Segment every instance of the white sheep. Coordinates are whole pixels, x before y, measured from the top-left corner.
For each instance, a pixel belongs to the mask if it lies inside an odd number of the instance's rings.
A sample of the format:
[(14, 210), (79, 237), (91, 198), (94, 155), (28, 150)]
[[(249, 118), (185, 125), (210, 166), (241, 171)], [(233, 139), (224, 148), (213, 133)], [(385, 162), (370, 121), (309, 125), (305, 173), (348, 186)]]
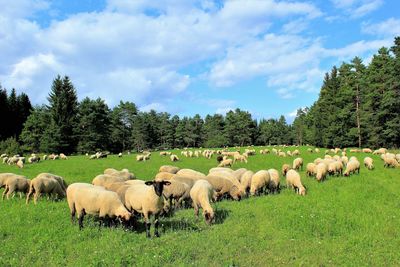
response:
[(369, 170), (370, 170), (374, 169), (373, 160), (371, 157), (365, 157), (364, 160), (364, 166)]
[(126, 208), (130, 211), (135, 211), (135, 212), (143, 214), (145, 222), (146, 234), (147, 237), (150, 238), (150, 227), (151, 229), (150, 215), (155, 217), (154, 223), (155, 231), (154, 236), (159, 237), (158, 229), (159, 223), (158, 218), (164, 207), (164, 199), (162, 194), (163, 192), (164, 186), (168, 186), (172, 183), (169, 181), (148, 181), (143, 185), (132, 185), (126, 190), (124, 199)]
[(65, 188), (64, 181), (61, 177), (46, 173), (42, 173), (38, 175), (38, 176), (31, 180), (29, 191), (26, 200), (26, 204), (28, 204), (30, 199), (31, 195), (34, 194), (34, 203), (36, 204), (39, 197), (42, 193), (50, 195), (56, 195), (60, 198), (65, 197), (66, 193)]
[(251, 181), (250, 194), (253, 196), (261, 194), (265, 192), (267, 187), (269, 184), (271, 178), (269, 172), (266, 170), (261, 170), (257, 172), (252, 176)]
[(310, 177), (311, 176), (315, 176), (316, 174), (316, 164), (314, 163), (308, 163), (306, 167), (306, 175)]
[(267, 186), (271, 193), (279, 193), (280, 189), (280, 178), (279, 171), (275, 169), (269, 169), (268, 171), (270, 175), (270, 180), (268, 186)]
[(21, 198), (21, 193), (28, 193), (30, 184), (30, 180), (25, 177), (24, 176), (11, 174), (12, 175), (6, 175), (9, 177), (3, 181), (1, 185), (5, 187), (4, 193), (3, 191), (2, 200), (7, 194), (7, 198), (8, 200), (10, 196), (16, 192), (19, 192)]
[(228, 196), (233, 199), (236, 200), (240, 201), (242, 197), (242, 194), (239, 188), (230, 180), (226, 178), (219, 176), (215, 176), (212, 174), (201, 179), (208, 181), (213, 187), (216, 192), (215, 199), (216, 200), (217, 200), (225, 196)]
[(198, 216), (199, 211), (199, 207), (203, 209), (203, 217), (204, 217), (207, 224), (211, 224), (213, 222), (214, 218), (214, 211), (210, 203), (212, 200), (215, 192), (212, 186), (208, 181), (204, 180), (198, 180), (194, 185), (190, 191), (190, 196), (193, 202), (194, 212), (195, 212), (195, 216)]
[(179, 159), (177, 155), (173, 154), (171, 155), (170, 156), (170, 160), (173, 162), (179, 161)]
[(180, 169), (179, 167), (168, 165), (162, 165), (161, 167), (160, 165), (159, 172), (168, 172), (174, 174), (176, 174)]
[(231, 159), (224, 159), (226, 160), (222, 160), (218, 166), (219, 167), (226, 167), (230, 166), (228, 167), (232, 166), (233, 162), (233, 160)]
[(316, 178), (318, 182), (319, 182), (323, 181), (326, 177), (328, 169), (328, 165), (323, 162), (322, 162), (318, 164), (317, 163), (316, 170)]
[(241, 177), (241, 181), (240, 182), (243, 188), (243, 189), (247, 195), (249, 194), (251, 185), (251, 179), (254, 174), (254, 172), (249, 170), (250, 171), (246, 171)]
[(303, 159), (301, 158), (296, 158), (293, 162), (293, 169), (298, 170), (303, 169)]
[(120, 171), (117, 170), (112, 168), (108, 168), (104, 170), (104, 174), (115, 176), (116, 176), (126, 179), (124, 180), (128, 180), (135, 179), (136, 178), (134, 174), (129, 172), (129, 170), (127, 169), (123, 169)]
[(351, 160), (350, 160), (346, 166), (346, 169), (343, 175), (346, 176), (348, 176), (353, 173), (358, 172), (359, 175), (360, 171), (360, 164), (358, 160), (353, 160), (355, 159)]
[(306, 192), (306, 189), (303, 184), (302, 184), (300, 175), (297, 171), (293, 170), (289, 170), (286, 175), (286, 180), (287, 188), (291, 188), (295, 190), (299, 195), (301, 195), (305, 196)]
[(117, 194), (117, 193), (103, 189), (100, 187), (89, 184), (81, 183), (74, 183), (69, 186), (66, 193), (71, 216), (71, 220), (73, 223), (75, 219), (75, 215), (77, 215), (79, 223), (79, 229), (83, 229), (83, 220), (85, 215), (88, 214), (97, 216), (101, 219), (109, 218), (112, 219), (116, 217), (122, 219), (126, 222), (130, 220), (131, 216), (130, 212), (126, 209)]

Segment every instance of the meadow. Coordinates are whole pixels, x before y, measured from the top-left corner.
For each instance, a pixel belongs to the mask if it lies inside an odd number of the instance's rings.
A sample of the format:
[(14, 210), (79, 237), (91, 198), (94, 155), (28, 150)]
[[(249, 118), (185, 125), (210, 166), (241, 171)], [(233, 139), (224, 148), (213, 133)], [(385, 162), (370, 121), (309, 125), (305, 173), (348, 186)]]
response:
[[(122, 227), (112, 228), (99, 228), (97, 222), (85, 220), (85, 228), (80, 231), (77, 225), (71, 224), (68, 206), (65, 200), (56, 203), (41, 197), (37, 205), (28, 204), (17, 196), (10, 200), (3, 200), (0, 205), (0, 266), (133, 266), (291, 266), (400, 266), (400, 169), (385, 169), (379, 156), (367, 154), (374, 159), (375, 169), (371, 171), (362, 166), (360, 173), (349, 177), (330, 177), (321, 183), (305, 176), (305, 168), (300, 173), (308, 195), (302, 197), (287, 189), (283, 189), (280, 194), (248, 198), (238, 201), (225, 200), (213, 204), (217, 218), (215, 224), (208, 226), (201, 217), (196, 219), (192, 209), (177, 210), (172, 217), (161, 218), (161, 238), (146, 239), (144, 225), (132, 232), (125, 231)], [(41, 172), (49, 172), (62, 176), (68, 183), (79, 182), (89, 182), (106, 168), (127, 168), (140, 179), (149, 180), (153, 178), (161, 165), (171, 164), (169, 158), (159, 156), (157, 152), (152, 152), (151, 160), (144, 162), (135, 162), (135, 154), (125, 155), (121, 158), (113, 155), (105, 159), (90, 160), (85, 156), (71, 156), (68, 160), (44, 161), (37, 164), (27, 164), (20, 171), (17, 167), (0, 164), (0, 173), (13, 172), (33, 178)], [(250, 157), (248, 163), (236, 163), (232, 169), (244, 167), (253, 171), (272, 168), (280, 170), (283, 163), (292, 163), (293, 157), (280, 158), (275, 155), (257, 155)], [(173, 164), (182, 168), (190, 168), (206, 173), (218, 164), (214, 156), (211, 160), (203, 158), (185, 158), (176, 151), (182, 160)], [(323, 148), (320, 153), (307, 153), (307, 147), (300, 147), (301, 156), (306, 164), (325, 154)], [(348, 153), (362, 161), (367, 153)], [(255, 147), (257, 153), (262, 147)]]

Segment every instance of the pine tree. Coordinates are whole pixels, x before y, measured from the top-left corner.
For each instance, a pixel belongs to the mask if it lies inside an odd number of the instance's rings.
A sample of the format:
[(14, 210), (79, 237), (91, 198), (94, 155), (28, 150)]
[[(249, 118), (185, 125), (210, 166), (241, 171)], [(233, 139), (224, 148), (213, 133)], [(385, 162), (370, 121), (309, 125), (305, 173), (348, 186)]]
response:
[(37, 153), (41, 151), (42, 138), (44, 134), (45, 130), (51, 122), (51, 118), (47, 109), (44, 105), (40, 107), (36, 107), (33, 111), (29, 116), (24, 124), (24, 126), (20, 136), (20, 139), (24, 145), (24, 150), (33, 152)]

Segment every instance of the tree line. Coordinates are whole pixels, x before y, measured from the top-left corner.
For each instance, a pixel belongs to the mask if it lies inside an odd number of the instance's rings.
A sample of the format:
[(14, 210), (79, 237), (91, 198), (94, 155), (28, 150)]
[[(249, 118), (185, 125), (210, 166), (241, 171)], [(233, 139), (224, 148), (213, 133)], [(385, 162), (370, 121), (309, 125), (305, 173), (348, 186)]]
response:
[(22, 93), (18, 97), (13, 89), (10, 95), (0, 87), (0, 111), (8, 116), (1, 116), (3, 127), (0, 134), (0, 150), (11, 153), (19, 152), (74, 153), (92, 153), (96, 151), (118, 152), (131, 150), (138, 151), (145, 149), (167, 149), (187, 147), (212, 147), (287, 144), (310, 144), (321, 147), (342, 147), (359, 146), (376, 148), (381, 147), (399, 147), (400, 140), (400, 37), (396, 37), (392, 48), (381, 48), (368, 65), (363, 64), (360, 58), (356, 57), (349, 63), (343, 63), (339, 68), (334, 67), (325, 76), (318, 100), (310, 107), (299, 109), (293, 123), (288, 125), (283, 115), (278, 119), (267, 119), (255, 120), (249, 112), (237, 109), (224, 114), (207, 115), (203, 118), (197, 114), (192, 117), (181, 117), (164, 112), (151, 111), (147, 112), (140, 111), (134, 103), (122, 101), (112, 109), (100, 98), (94, 99), (86, 98), (79, 102), (76, 91), (69, 77), (57, 76), (52, 83), (47, 105), (32, 107), (27, 95)]
[(326, 74), (323, 83), (318, 99), (311, 107), (298, 110), (296, 118), (293, 123), (293, 127), (295, 134), (295, 143), (308, 143), (323, 147), (347, 147), (351, 146), (362, 147), (394, 147), (398, 148), (400, 144), (400, 37), (396, 37), (393, 46), (389, 49), (383, 46), (373, 57), (369, 64), (365, 65), (360, 58), (356, 57), (350, 62), (344, 62), (338, 69), (335, 65), (330, 72)]

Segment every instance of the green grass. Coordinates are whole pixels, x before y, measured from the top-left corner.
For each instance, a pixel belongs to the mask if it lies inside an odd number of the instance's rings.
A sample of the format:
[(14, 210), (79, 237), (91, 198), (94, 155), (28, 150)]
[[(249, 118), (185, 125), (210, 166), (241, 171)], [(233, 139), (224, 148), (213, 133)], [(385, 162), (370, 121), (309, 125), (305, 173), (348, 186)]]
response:
[[(37, 204), (25, 205), (24, 199), (15, 198), (0, 203), (0, 266), (46, 265), (51, 266), (65, 265), (74, 266), (115, 266), (124, 265), (147, 266), (273, 266), (277, 265), (330, 266), (400, 266), (400, 203), (399, 199), (400, 185), (400, 169), (384, 169), (380, 158), (373, 155), (376, 169), (370, 172), (362, 166), (360, 175), (348, 177), (333, 177), (322, 183), (318, 183), (301, 172), (302, 179), (308, 190), (307, 197), (301, 197), (285, 189), (278, 195), (270, 195), (245, 199), (239, 202), (225, 200), (214, 205), (217, 215), (217, 223), (211, 226), (195, 218), (192, 209), (178, 211), (171, 217), (161, 219), (161, 238), (146, 239), (143, 226), (133, 232), (126, 232), (121, 228), (99, 228), (94, 221), (85, 219), (85, 228), (80, 232), (77, 225), (70, 224), (69, 210), (66, 201), (54, 202), (41, 198)], [(0, 164), (0, 172), (12, 172), (22, 174), (32, 178), (41, 172), (51, 172), (62, 176), (70, 183), (80, 181), (89, 182), (106, 168), (111, 167), (118, 169), (127, 168), (135, 173), (138, 178), (149, 180), (156, 174), (160, 165), (172, 163), (168, 159), (153, 153), (151, 160), (146, 162), (135, 162), (135, 155), (121, 157), (111, 156), (106, 159), (90, 160), (83, 156), (75, 156), (66, 161), (47, 161), (36, 164), (26, 164), (22, 171), (13, 166)], [(245, 167), (254, 171), (272, 168), (280, 169), (283, 163), (291, 163), (293, 158), (279, 158), (274, 155), (258, 155), (250, 157), (248, 164), (238, 162), (233, 169)], [(217, 165), (215, 159), (181, 157), (176, 166), (190, 168), (204, 172)], [(304, 146), (301, 150), (305, 165), (324, 153), (309, 154)], [(367, 154), (355, 153), (361, 162)]]

